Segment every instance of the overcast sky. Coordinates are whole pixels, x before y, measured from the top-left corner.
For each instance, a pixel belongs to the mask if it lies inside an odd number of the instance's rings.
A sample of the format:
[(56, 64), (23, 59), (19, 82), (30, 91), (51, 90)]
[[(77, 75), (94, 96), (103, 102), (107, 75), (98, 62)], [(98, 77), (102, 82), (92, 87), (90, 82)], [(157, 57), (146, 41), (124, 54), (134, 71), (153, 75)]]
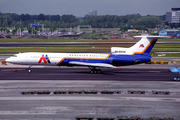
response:
[(48, 15), (55, 15), (60, 14), (58, 15), (68, 14), (72, 14), (76, 16), (80, 16), (83, 17), (90, 10), (97, 10), (98, 15), (107, 15), (105, 14), (112, 15), (117, 15), (136, 14), (138, 13), (142, 15), (149, 15), (147, 14), (154, 15), (163, 15), (167, 12), (171, 12), (171, 8), (180, 8), (180, 0), (0, 0), (0, 11), (3, 13), (11, 13), (24, 14), (39, 15), (40, 13)]

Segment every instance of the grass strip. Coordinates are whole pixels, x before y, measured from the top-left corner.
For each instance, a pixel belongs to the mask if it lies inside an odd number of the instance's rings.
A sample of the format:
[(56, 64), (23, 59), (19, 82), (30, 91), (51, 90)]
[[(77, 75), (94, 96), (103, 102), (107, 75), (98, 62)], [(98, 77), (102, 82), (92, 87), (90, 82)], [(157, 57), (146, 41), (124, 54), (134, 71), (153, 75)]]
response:
[(180, 51), (180, 48), (174, 48), (176, 47), (168, 48), (157, 48), (155, 47), (151, 50), (154, 51), (168, 51), (166, 52), (173, 51)]
[(7, 47), (3, 47), (5, 48), (0, 48), (0, 52), (5, 52), (3, 53), (10, 52), (110, 52), (110, 48), (41, 48), (31, 47), (33, 48), (26, 47), (16, 48), (18, 47), (13, 48)]
[[(108, 47), (96, 47), (98, 46), (94, 47), (66, 47), (62, 46), (64, 47), (2, 47), (0, 48), (0, 52), (49, 52), (47, 51), (54, 52), (89, 52), (93, 51), (91, 52), (101, 51), (110, 52), (110, 49), (112, 48)], [(168, 51), (166, 52), (171, 51), (180, 51), (180, 48), (174, 48), (176, 47), (168, 48), (157, 48), (155, 47), (151, 50), (154, 51), (165, 51), (163, 52)]]
[(162, 57), (180, 57), (180, 53), (156, 53), (152, 52), (149, 54), (153, 56), (151, 57), (160, 57), (157, 55), (162, 55), (164, 56), (160, 56)]
[(98, 42), (104, 42), (102, 43), (107, 42), (136, 42), (139, 40), (135, 39), (131, 40), (125, 39), (112, 39), (104, 40), (98, 39), (100, 40), (85, 39), (78, 39), (80, 40), (76, 39), (42, 39), (38, 38), (40, 39), (28, 38), (23, 38), (19, 39), (13, 38), (8, 39), (6, 38), (1, 38), (0, 41), (0, 43), (43, 43), (58, 42), (63, 42), (61, 43), (66, 42), (83, 42), (81, 43), (86, 42), (91, 42), (89, 43), (93, 42), (91, 43)]

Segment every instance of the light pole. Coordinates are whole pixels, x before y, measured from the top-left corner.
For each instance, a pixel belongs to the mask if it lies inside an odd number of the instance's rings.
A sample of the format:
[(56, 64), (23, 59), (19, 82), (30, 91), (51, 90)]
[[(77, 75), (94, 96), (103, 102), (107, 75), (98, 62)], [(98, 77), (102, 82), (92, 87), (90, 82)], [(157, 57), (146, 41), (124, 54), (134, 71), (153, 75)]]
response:
[(20, 38), (21, 36), (21, 18), (20, 20)]
[(6, 18), (6, 30), (8, 26), (7, 20)]
[(44, 24), (42, 24), (42, 30), (44, 33)]

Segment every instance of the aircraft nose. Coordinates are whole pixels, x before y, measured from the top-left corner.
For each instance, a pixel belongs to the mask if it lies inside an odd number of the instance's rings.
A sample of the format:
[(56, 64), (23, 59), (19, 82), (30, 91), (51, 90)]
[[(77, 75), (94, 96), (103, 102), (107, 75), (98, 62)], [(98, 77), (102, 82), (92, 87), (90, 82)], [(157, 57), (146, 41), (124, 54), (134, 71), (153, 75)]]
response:
[(4, 61), (8, 62), (12, 62), (11, 58), (8, 58)]

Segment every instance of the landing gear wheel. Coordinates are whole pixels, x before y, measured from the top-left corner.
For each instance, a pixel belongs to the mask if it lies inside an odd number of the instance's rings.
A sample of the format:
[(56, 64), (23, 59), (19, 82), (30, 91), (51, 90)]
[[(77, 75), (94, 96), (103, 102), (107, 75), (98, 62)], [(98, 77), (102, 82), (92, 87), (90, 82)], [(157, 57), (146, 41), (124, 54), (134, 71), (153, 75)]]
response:
[(96, 70), (92, 69), (91, 72), (91, 74), (96, 74), (98, 72)]
[(89, 67), (91, 69), (90, 73), (93, 74), (101, 74), (101, 69), (96, 69), (94, 66), (93, 68)]
[(101, 69), (98, 69), (97, 72), (99, 74), (101, 74)]

